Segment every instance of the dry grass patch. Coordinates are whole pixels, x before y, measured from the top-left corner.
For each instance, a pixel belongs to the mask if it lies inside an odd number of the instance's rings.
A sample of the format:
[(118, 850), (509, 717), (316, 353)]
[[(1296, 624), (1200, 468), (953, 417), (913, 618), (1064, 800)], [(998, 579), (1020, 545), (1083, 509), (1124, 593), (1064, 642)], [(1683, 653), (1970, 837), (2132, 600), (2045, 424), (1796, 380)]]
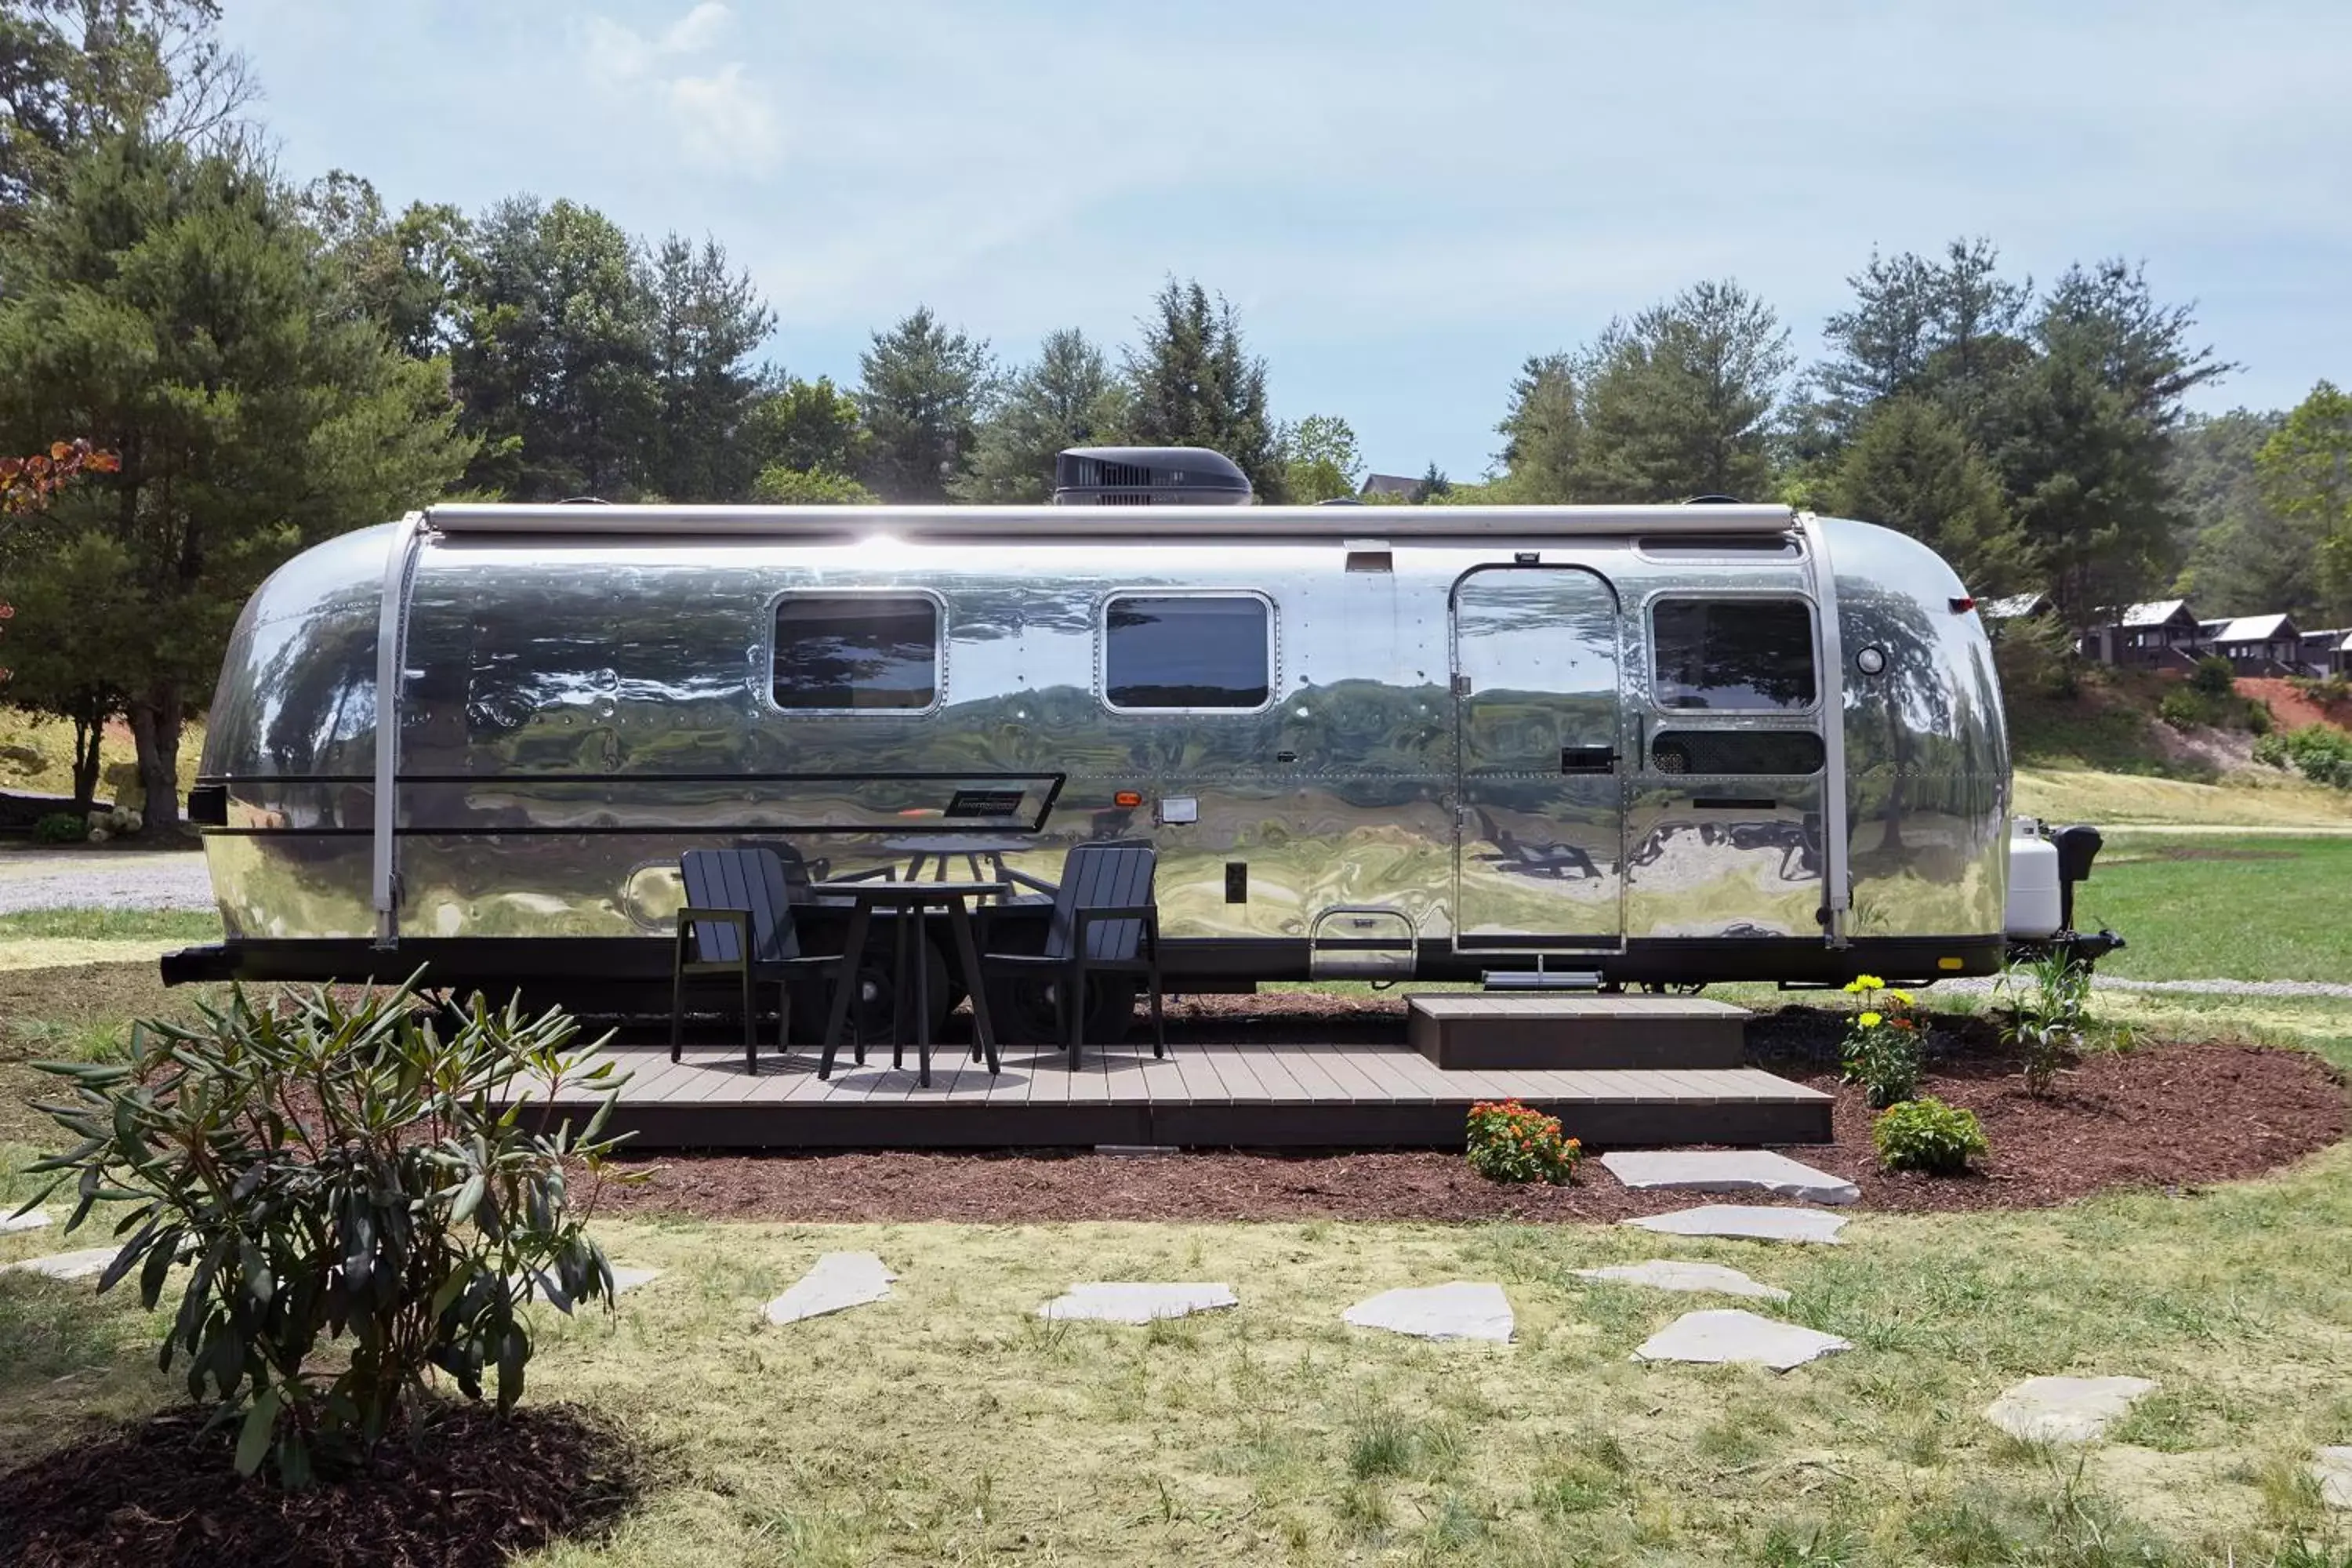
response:
[[(1603, 1227), (1318, 1226), (782, 1226), (634, 1222), (604, 1231), (616, 1259), (668, 1270), (607, 1317), (545, 1321), (533, 1394), (606, 1410), (659, 1455), (654, 1490), (608, 1542), (551, 1547), (543, 1563), (1160, 1563), (1998, 1562), (2273, 1563), (2296, 1541), (2352, 1552), (2292, 1477), (2291, 1456), (2351, 1430), (2352, 1392), (2352, 1284), (2326, 1240), (2352, 1227), (2352, 1150), (2338, 1147), (2284, 1177), (2191, 1196), (2118, 1195), (2062, 1211), (1916, 1218), (1860, 1215), (1842, 1248), (1685, 1242)], [(1631, 1346), (1683, 1310), (1716, 1302), (1576, 1280), (1571, 1269), (1663, 1254), (1722, 1260), (1794, 1290), (1787, 1317), (1853, 1338), (1857, 1349), (1789, 1374), (1631, 1364)], [(138, 1315), (76, 1304), (100, 1337), (46, 1355), (101, 1369), (61, 1385), (30, 1374), (8, 1388), (0, 1458), (50, 1445), (83, 1414), (164, 1397), (143, 1361)], [(2010, 1443), (1976, 1415), (2011, 1381), (2057, 1372), (2144, 1373), (2163, 1385), (2106, 1446), (2084, 1458)], [(1375, 1290), (1451, 1279), (1501, 1279), (1519, 1315), (1515, 1345), (1435, 1345), (1342, 1326), (1340, 1310)], [(1241, 1291), (1242, 1308), (1142, 1329), (1039, 1321), (1033, 1309), (1076, 1279), (1223, 1279)], [(758, 1322), (759, 1307), (827, 1249), (876, 1250), (901, 1275), (894, 1300), (777, 1331)], [(2147, 1554), (2083, 1555), (2098, 1540)]]

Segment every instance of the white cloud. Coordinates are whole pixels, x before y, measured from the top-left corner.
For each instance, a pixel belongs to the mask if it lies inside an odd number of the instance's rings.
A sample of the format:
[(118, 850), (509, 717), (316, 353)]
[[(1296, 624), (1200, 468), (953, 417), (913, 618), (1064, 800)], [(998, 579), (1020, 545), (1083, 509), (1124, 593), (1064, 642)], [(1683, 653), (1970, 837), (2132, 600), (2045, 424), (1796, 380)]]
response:
[[(758, 169), (772, 163), (781, 144), (776, 117), (761, 93), (747, 82), (742, 63), (730, 61), (709, 75), (675, 77), (665, 84), (670, 111), (688, 155), (708, 164)], [(706, 5), (696, 13), (720, 7)]]
[(732, 11), (719, 0), (702, 0), (652, 38), (601, 15), (589, 17), (580, 28), (581, 51), (590, 77), (609, 89), (625, 89), (615, 101), (651, 107), (664, 121), (687, 160), (728, 173), (758, 173), (772, 165), (781, 147), (780, 127), (765, 93), (748, 80), (744, 62), (728, 59), (699, 69), (688, 63), (709, 53), (732, 23)]
[(663, 33), (660, 45), (663, 52), (674, 54), (693, 54), (710, 47), (728, 26), (732, 17), (731, 8), (719, 0), (703, 0)]

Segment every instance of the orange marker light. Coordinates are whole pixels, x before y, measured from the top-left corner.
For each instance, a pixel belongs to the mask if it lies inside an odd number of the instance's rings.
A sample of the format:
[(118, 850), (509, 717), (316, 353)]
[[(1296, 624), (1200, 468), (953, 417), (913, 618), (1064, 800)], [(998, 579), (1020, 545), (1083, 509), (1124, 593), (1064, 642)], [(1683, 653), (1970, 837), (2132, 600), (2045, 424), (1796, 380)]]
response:
[(1115, 794), (1114, 802), (1117, 806), (1124, 808), (1139, 807), (1142, 803), (1142, 795), (1137, 791), (1119, 791)]

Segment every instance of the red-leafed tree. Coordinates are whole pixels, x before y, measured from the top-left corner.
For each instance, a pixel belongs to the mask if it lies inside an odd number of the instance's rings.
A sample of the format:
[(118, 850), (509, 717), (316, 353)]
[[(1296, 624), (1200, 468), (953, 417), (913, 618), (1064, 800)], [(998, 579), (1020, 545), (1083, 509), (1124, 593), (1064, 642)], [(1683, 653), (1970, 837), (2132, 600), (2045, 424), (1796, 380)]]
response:
[[(16, 591), (30, 593), (37, 624), (48, 625), (56, 635), (26, 647), (0, 645), (0, 656), (25, 666), (21, 678), (15, 668), (0, 664), (0, 699), (23, 708), (64, 718), (75, 726), (71, 770), (75, 811), (87, 816), (96, 797), (104, 725), (121, 709), (121, 690), (100, 676), (81, 635), (91, 624), (72, 615), (73, 603), (107, 588), (110, 563), (78, 546), (7, 574)], [(0, 545), (16, 521), (46, 509), (58, 493), (84, 474), (112, 473), (121, 468), (118, 455), (79, 439), (53, 441), (44, 453), (0, 458)], [(16, 605), (0, 598), (0, 633), (16, 618)]]

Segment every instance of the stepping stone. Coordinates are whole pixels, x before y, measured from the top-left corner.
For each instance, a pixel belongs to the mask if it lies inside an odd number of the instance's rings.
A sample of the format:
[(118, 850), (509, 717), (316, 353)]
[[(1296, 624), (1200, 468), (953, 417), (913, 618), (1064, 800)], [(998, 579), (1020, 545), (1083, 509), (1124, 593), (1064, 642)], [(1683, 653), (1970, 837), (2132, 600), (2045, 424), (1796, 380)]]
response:
[(615, 1296), (649, 1283), (662, 1275), (664, 1270), (657, 1268), (614, 1265), (611, 1268)]
[(890, 1282), (897, 1278), (875, 1254), (837, 1252), (822, 1255), (802, 1279), (762, 1309), (768, 1322), (781, 1325), (886, 1300), (891, 1296)]
[(1847, 1222), (1846, 1217), (1802, 1208), (1725, 1205), (1711, 1205), (1668, 1214), (1629, 1219), (1621, 1223), (1663, 1234), (1699, 1237), (1720, 1237), (1812, 1243), (1840, 1244), (1839, 1232)]
[(2315, 1450), (2315, 1462), (2309, 1467), (2310, 1472), (2319, 1484), (2323, 1501), (2329, 1507), (2343, 1510), (2352, 1510), (2352, 1446), (2321, 1447)]
[(1239, 1300), (1230, 1286), (1221, 1283), (1088, 1282), (1073, 1285), (1066, 1293), (1037, 1308), (1037, 1315), (1054, 1321), (1095, 1321), (1139, 1325), (1206, 1310), (1236, 1307)]
[(1471, 1340), (1508, 1343), (1514, 1331), (1514, 1316), (1508, 1300), (1498, 1284), (1457, 1281), (1433, 1287), (1391, 1289), (1346, 1309), (1343, 1320), (1352, 1326), (1377, 1329), (1437, 1341)]
[(1636, 1349), (1632, 1359), (1643, 1362), (1670, 1361), (1706, 1363), (1758, 1363), (1781, 1373), (1826, 1354), (1852, 1349), (1850, 1341), (1799, 1326), (1767, 1319), (1742, 1310), (1712, 1310), (1685, 1313)]
[(1788, 1290), (1757, 1281), (1738, 1269), (1710, 1263), (1658, 1259), (1637, 1264), (1574, 1270), (1579, 1278), (1682, 1292), (1714, 1293), (1764, 1300), (1785, 1300), (1790, 1298)]
[(0, 1215), (0, 1234), (26, 1231), (47, 1227), (52, 1223), (51, 1215), (44, 1209), (36, 1208), (20, 1215)]
[(1613, 1152), (1601, 1156), (1601, 1163), (1629, 1190), (1670, 1190), (1699, 1193), (1766, 1192), (1811, 1203), (1842, 1205), (1857, 1202), (1861, 1194), (1854, 1184), (1778, 1153), (1760, 1151), (1667, 1151), (1660, 1152)]
[(21, 1271), (38, 1274), (58, 1280), (74, 1281), (100, 1277), (120, 1251), (115, 1247), (99, 1247), (37, 1258), (0, 1266), (0, 1273)]
[(2087, 1443), (2098, 1439), (2108, 1426), (2158, 1384), (2148, 1379), (2123, 1376), (2090, 1377), (2049, 1376), (2028, 1379), (2005, 1390), (1984, 1413), (1985, 1418), (2022, 1441), (2050, 1444)]

